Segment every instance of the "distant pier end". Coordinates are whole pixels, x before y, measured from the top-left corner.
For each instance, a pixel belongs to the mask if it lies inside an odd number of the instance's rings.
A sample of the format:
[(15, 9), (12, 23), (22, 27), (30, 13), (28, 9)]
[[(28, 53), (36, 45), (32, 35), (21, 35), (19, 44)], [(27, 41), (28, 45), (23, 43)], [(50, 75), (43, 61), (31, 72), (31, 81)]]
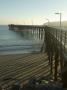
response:
[(9, 24), (8, 27), (9, 25), (9, 30), (16, 30), (14, 31), (18, 30), (22, 30), (27, 29), (25, 30), (30, 29), (42, 29), (42, 30), (46, 27), (43, 25), (21, 25)]
[(14, 30), (14, 24), (10, 24), (8, 25), (9, 29), (10, 30)]

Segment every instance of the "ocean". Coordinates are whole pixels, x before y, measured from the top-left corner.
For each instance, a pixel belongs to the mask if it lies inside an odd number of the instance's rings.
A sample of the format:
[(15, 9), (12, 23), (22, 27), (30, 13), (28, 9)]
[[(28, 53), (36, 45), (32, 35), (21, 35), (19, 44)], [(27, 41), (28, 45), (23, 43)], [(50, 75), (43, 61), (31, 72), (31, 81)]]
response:
[(43, 37), (43, 39), (39, 39), (38, 35), (36, 31), (35, 29), (34, 35), (33, 33), (30, 29), (29, 32), (21, 31), (23, 32), (18, 31), (17, 33), (17, 31), (9, 30), (9, 27), (6, 25), (0, 25), (0, 55), (16, 54), (28, 53), (37, 52), (41, 50), (41, 47), (43, 43), (44, 39)]

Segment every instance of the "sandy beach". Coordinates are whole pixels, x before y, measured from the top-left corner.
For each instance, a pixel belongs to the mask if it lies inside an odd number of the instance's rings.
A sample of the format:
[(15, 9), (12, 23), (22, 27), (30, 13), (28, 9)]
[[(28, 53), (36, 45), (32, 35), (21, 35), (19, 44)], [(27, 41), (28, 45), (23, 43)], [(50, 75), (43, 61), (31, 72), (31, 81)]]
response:
[(38, 77), (43, 76), (49, 74), (49, 68), (48, 63), (47, 54), (43, 53), (38, 53), (34, 54), (22, 54), (8, 55), (0, 55), (0, 85), (5, 88), (9, 87), (13, 84), (17, 82), (17, 81), (21, 83), (19, 84), (25, 84), (31, 77), (36, 76)]

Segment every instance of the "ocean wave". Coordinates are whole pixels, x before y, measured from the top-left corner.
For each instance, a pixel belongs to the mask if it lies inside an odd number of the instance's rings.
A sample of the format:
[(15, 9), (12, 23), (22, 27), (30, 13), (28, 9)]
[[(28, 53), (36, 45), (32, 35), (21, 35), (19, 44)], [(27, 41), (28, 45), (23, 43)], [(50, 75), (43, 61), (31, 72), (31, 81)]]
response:
[(33, 45), (15, 45), (7, 46), (9, 45), (5, 46), (0, 46), (0, 51), (11, 50), (9, 51), (14, 50), (25, 50), (32, 49), (36, 49), (41, 48), (41, 45), (37, 44)]
[(20, 46), (38, 46), (43, 44), (33, 44), (25, 45), (27, 44), (21, 45), (23, 44), (19, 45), (14, 44), (12, 45), (0, 45), (0, 47), (11, 47), (15, 46), (13, 47)]

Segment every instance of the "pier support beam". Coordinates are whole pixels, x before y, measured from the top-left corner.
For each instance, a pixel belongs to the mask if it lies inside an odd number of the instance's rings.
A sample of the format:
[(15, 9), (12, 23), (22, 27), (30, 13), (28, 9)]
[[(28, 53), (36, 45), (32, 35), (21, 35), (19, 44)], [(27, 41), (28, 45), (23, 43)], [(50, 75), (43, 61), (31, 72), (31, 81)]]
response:
[(55, 52), (55, 56), (54, 60), (55, 58), (55, 62), (54, 75), (54, 81), (57, 81), (58, 77), (57, 74), (58, 76), (58, 69), (59, 59), (59, 55), (57, 47)]
[(40, 31), (40, 27), (39, 29), (39, 40), (40, 38), (41, 32)]

